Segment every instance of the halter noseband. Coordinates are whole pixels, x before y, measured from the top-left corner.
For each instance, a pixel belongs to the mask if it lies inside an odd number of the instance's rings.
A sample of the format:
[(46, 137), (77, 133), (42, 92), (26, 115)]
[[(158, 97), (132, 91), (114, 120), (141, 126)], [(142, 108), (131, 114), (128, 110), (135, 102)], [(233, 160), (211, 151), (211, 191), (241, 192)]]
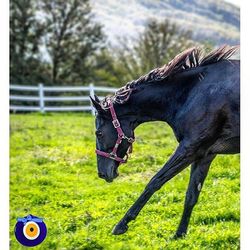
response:
[[(110, 101), (107, 108), (109, 109), (112, 117), (112, 123), (117, 132), (118, 136), (118, 137), (111, 153), (108, 153), (97, 149), (95, 150), (96, 154), (97, 154), (104, 157), (112, 159), (119, 162), (119, 164), (122, 163), (126, 163), (128, 158), (128, 153), (130, 153), (132, 149), (132, 144), (135, 140), (134, 138), (130, 137), (130, 138), (125, 135), (120, 125), (120, 123), (117, 117), (112, 101)], [(130, 144), (130, 145), (126, 154), (126, 156), (124, 159), (117, 156), (117, 151), (119, 146), (122, 142), (123, 139), (126, 139)]]

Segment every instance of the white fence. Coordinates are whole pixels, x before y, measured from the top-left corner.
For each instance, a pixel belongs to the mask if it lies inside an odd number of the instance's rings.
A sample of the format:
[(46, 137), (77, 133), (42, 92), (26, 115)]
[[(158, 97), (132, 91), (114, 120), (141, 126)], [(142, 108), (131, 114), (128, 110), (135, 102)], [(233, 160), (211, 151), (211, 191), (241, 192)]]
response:
[[(10, 90), (15, 90), (16, 92), (20, 92), (20, 95), (10, 95), (10, 100), (21, 101), (37, 101), (38, 105), (36, 106), (29, 106), (21, 105), (23, 106), (14, 105), (10, 105), (10, 110), (14, 112), (19, 111), (39, 111), (43, 113), (49, 111), (91, 111), (94, 115), (94, 110), (90, 102), (89, 96), (93, 97), (96, 90), (99, 93), (105, 93), (105, 95), (109, 93), (113, 93), (118, 89), (108, 87), (94, 86), (93, 84), (89, 84), (89, 86), (65, 86), (61, 87), (55, 86), (44, 86), (42, 83), (37, 86), (10, 85)], [(46, 106), (46, 102), (61, 102), (61, 101), (65, 102), (66, 101), (88, 101), (89, 105), (73, 106)], [(87, 96), (45, 96), (49, 92), (87, 92)], [(36, 93), (36, 95), (21, 95), (23, 91), (27, 91)], [(101, 100), (104, 96), (100, 96)]]

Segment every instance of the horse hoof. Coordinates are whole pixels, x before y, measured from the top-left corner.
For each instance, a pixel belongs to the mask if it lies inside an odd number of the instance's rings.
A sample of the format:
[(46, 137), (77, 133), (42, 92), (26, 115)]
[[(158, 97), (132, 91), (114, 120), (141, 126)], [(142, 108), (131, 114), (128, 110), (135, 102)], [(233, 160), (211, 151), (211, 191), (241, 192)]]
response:
[(123, 234), (128, 230), (128, 226), (126, 224), (122, 224), (118, 223), (114, 228), (112, 232), (113, 235), (118, 235)]
[(183, 231), (182, 233), (176, 232), (173, 238), (176, 239), (184, 238), (186, 235), (185, 231), (184, 233)]

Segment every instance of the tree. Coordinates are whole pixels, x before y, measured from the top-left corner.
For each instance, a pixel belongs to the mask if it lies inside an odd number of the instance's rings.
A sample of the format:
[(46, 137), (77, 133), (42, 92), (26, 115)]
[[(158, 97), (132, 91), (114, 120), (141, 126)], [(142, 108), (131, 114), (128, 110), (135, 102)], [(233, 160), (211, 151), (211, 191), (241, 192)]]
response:
[(114, 48), (108, 48), (101, 51), (101, 52), (96, 55), (94, 63), (94, 73), (92, 79), (93, 82), (98, 85), (113, 86), (120, 86), (121, 84), (120, 80), (124, 74), (126, 74), (127, 73), (122, 70), (123, 69), (118, 67), (118, 63), (117, 52)]
[(20, 84), (25, 83), (31, 83), (42, 77), (37, 73), (41, 71), (39, 59), (39, 47), (41, 42), (41, 38), (43, 34), (43, 26), (36, 20), (35, 13), (35, 1), (29, 0), (11, 0), (10, 3), (10, 80), (12, 83), (16, 83)]
[(91, 13), (91, 9), (89, 4), (89, 0), (70, 0), (66, 1), (62, 0), (44, 0), (40, 2), (40, 9), (43, 13), (44, 17), (44, 24), (47, 28), (47, 33), (45, 37), (45, 41), (48, 54), (51, 65), (51, 83), (56, 84), (68, 84), (81, 83), (90, 79), (93, 71), (93, 58), (97, 51), (103, 47), (105, 39), (101, 27), (98, 23), (94, 22)]
[(172, 59), (179, 53), (195, 44), (192, 40), (192, 33), (189, 31), (185, 31), (179, 28), (177, 25), (166, 20), (162, 22), (159, 22), (155, 20), (149, 20), (144, 31), (132, 45), (130, 41), (126, 40), (121, 41), (121, 48), (117, 50), (116, 57), (114, 60), (116, 65), (115, 67), (119, 72), (119, 76), (117, 80), (120, 84), (137, 78), (147, 73), (151, 70), (155, 68), (163, 65), (167, 63)]

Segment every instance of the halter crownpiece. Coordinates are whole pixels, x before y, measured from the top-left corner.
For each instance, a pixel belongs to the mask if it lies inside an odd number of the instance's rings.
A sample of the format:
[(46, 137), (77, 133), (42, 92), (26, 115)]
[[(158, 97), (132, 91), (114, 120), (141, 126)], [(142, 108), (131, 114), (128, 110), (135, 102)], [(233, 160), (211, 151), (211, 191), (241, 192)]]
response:
[[(96, 149), (95, 152), (99, 155), (107, 158), (112, 159), (119, 162), (119, 164), (124, 163), (126, 163), (128, 158), (128, 153), (132, 152), (132, 144), (135, 140), (135, 139), (131, 137), (127, 137), (124, 133), (122, 129), (119, 121), (116, 114), (113, 104), (114, 103), (110, 100), (106, 108), (109, 109), (112, 117), (112, 123), (117, 132), (118, 136), (118, 137), (111, 153), (106, 152)], [(127, 140), (130, 144), (130, 145), (127, 151), (126, 155), (124, 159), (117, 156), (117, 151), (119, 146), (122, 142), (123, 139)]]

